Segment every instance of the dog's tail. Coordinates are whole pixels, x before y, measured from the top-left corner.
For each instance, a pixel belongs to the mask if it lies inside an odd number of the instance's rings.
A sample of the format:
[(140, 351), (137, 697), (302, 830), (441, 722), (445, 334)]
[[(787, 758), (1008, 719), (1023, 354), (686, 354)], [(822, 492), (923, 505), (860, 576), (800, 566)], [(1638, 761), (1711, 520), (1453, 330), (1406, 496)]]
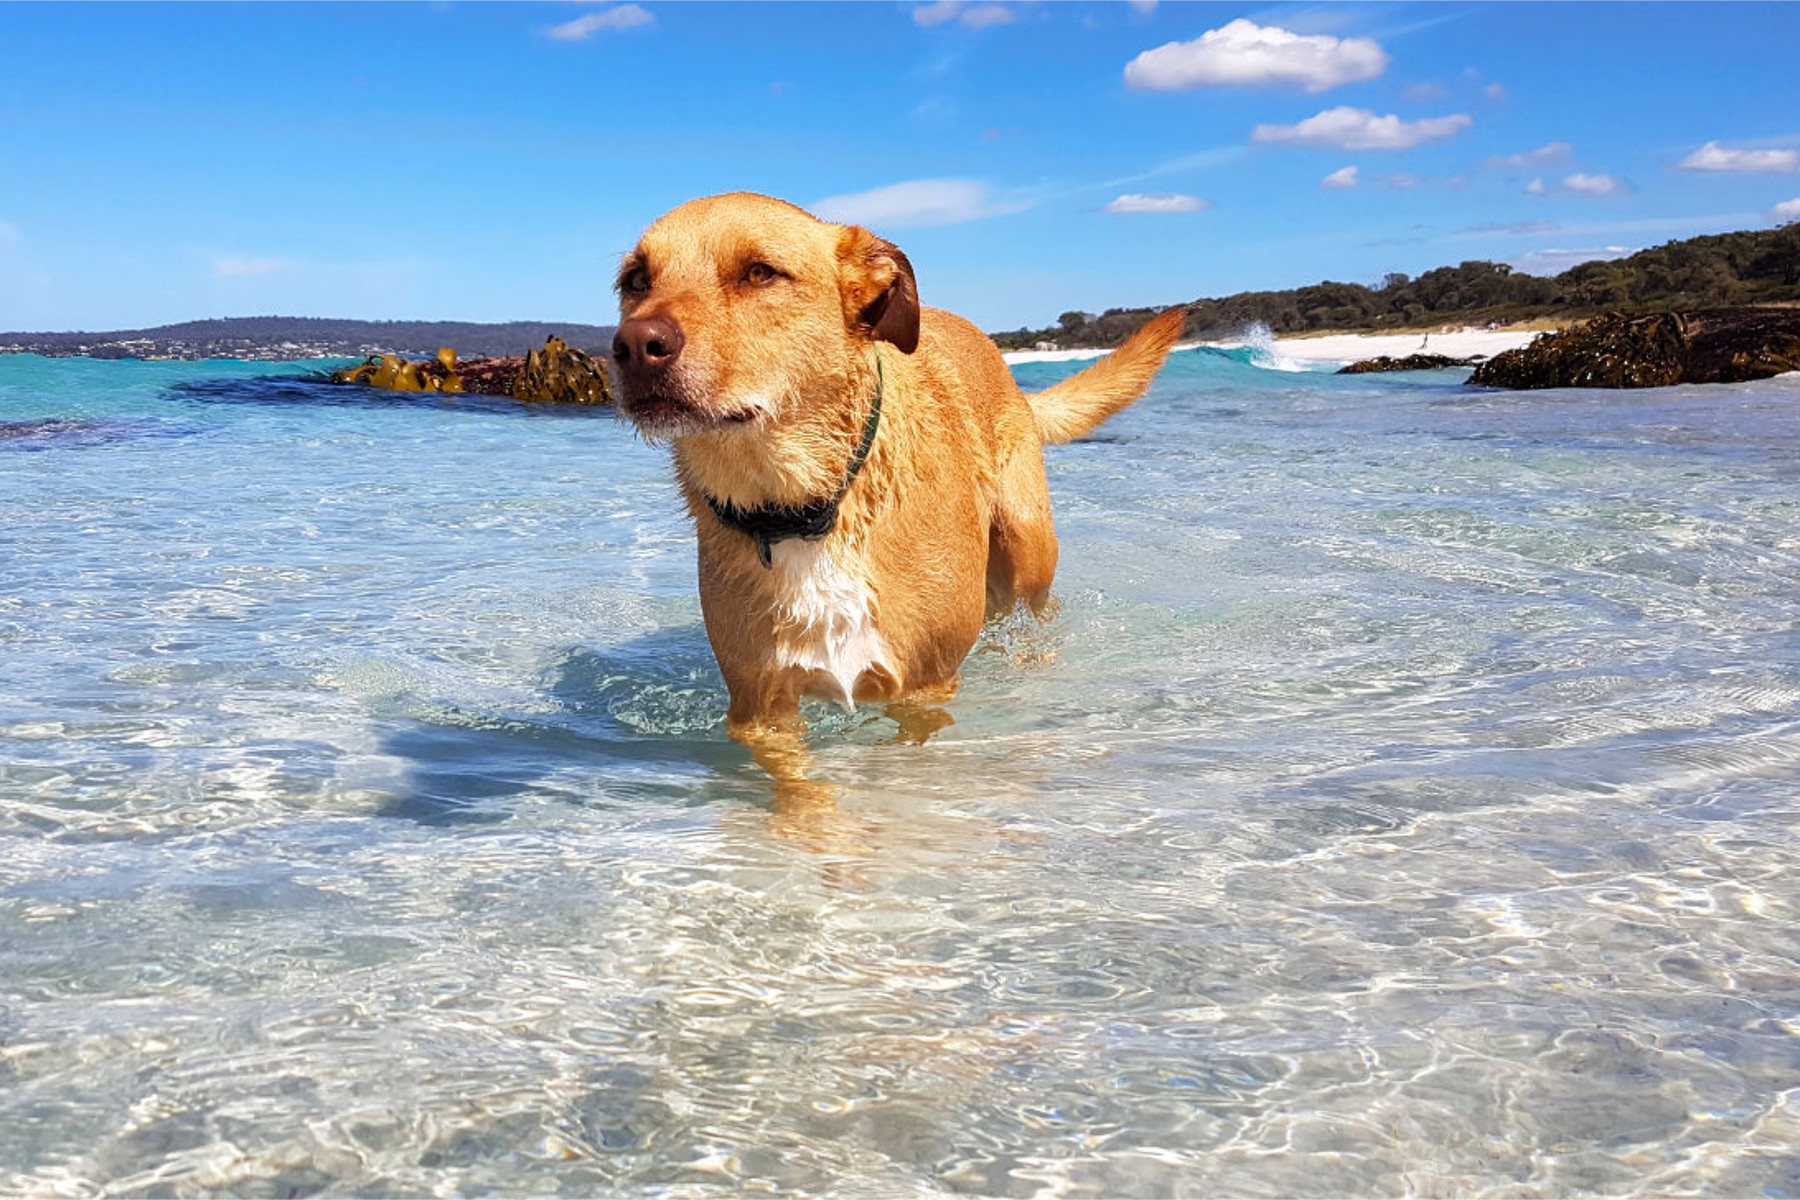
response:
[(1036, 418), (1041, 440), (1047, 444), (1062, 444), (1082, 436), (1142, 396), (1183, 329), (1186, 313), (1183, 307), (1171, 307), (1150, 320), (1117, 349), (1083, 371), (1044, 390), (1027, 396)]

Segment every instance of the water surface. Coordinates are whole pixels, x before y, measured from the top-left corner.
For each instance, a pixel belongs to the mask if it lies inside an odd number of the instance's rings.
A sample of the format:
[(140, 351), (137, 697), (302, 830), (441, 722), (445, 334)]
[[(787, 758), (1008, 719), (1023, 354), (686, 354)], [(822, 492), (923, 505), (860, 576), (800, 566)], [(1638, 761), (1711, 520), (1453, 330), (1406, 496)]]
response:
[[(901, 745), (881, 711), (819, 712), (813, 751), (841, 795), (835, 810), (786, 814), (720, 724), (726, 698), (698, 618), (692, 540), (662, 458), (605, 415), (350, 392), (291, 379), (294, 367), (0, 358), (0, 1192), (186, 1195), (809, 1192), (854, 1195), (1534, 1195), (1800, 1193), (1800, 976), (1794, 963), (1800, 687), (1800, 380), (1616, 394), (1470, 392), (1457, 372), (1352, 378), (1258, 369), (1248, 352), (1177, 355), (1145, 402), (1049, 460), (1063, 551), (1055, 621), (996, 624), (968, 661), (952, 724), (925, 746)], [(1081, 364), (1026, 364), (1020, 380), (1041, 387)]]

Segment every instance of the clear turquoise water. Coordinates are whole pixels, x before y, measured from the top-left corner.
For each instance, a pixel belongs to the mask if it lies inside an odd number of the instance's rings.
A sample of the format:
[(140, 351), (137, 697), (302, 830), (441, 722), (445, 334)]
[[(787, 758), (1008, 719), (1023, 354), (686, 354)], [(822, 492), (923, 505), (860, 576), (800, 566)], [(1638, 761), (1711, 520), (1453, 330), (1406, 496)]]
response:
[[(1204, 350), (1175, 357), (1146, 402), (1049, 461), (1064, 552), (1053, 624), (996, 626), (969, 660), (953, 724), (925, 746), (899, 745), (879, 712), (820, 717), (813, 748), (841, 800), (832, 812), (775, 813), (763, 777), (717, 727), (726, 700), (699, 622), (691, 541), (661, 458), (607, 417), (352, 393), (274, 379), (293, 367), (0, 359), (0, 1193), (194, 1195), (813, 1192), (858, 1195), (1772, 1194), (1800, 1193), (1800, 985), (1795, 928), (1800, 696), (1800, 380), (1626, 394), (1468, 393), (1456, 373), (1354, 378), (1276, 371)], [(1072, 368), (1021, 366), (1028, 387)]]

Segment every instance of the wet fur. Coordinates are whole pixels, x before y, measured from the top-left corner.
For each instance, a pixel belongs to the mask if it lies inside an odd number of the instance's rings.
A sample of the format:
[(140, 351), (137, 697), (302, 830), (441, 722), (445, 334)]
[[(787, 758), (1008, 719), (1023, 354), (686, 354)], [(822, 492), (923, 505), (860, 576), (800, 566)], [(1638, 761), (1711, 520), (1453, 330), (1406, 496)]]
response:
[[(1183, 312), (1166, 311), (1101, 363), (1031, 398), (1021, 394), (993, 342), (963, 318), (919, 305), (911, 266), (898, 248), (859, 227), (825, 223), (780, 200), (740, 192), (689, 202), (653, 223), (621, 270), (621, 315), (672, 322), (686, 341), (664, 378), (624, 388), (620, 408), (646, 436), (671, 443), (676, 474), (697, 528), (700, 596), (708, 633), (730, 692), (729, 730), (750, 743), (799, 729), (799, 698), (812, 693), (850, 702), (948, 695), (986, 617), (1022, 602), (1043, 610), (1058, 559), (1041, 446), (1078, 437), (1143, 394), (1181, 329)], [(820, 543), (779, 542), (771, 569), (763, 566), (749, 537), (720, 524), (705, 495), (746, 509), (770, 503), (800, 505), (832, 494), (846, 475), (875, 391), (878, 350), (885, 382), (882, 419), (868, 460), (841, 504), (836, 529)], [(768, 282), (752, 265), (766, 264), (778, 273)]]

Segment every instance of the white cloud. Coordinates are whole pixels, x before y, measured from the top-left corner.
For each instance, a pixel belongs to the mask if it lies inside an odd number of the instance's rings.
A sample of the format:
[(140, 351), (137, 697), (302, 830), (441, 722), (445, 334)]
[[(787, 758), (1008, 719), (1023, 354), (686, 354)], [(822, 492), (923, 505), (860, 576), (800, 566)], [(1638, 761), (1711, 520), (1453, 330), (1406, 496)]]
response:
[(1103, 211), (1110, 213), (1186, 213), (1206, 210), (1213, 207), (1213, 201), (1190, 195), (1165, 193), (1127, 193), (1119, 196), (1105, 206)]
[(1554, 276), (1584, 262), (1614, 260), (1635, 253), (1635, 249), (1627, 246), (1610, 245), (1604, 247), (1581, 249), (1560, 249), (1550, 248), (1530, 252), (1509, 260), (1509, 264), (1522, 273), (1540, 276)]
[(1678, 168), (1686, 170), (1743, 173), (1786, 173), (1800, 169), (1800, 152), (1792, 149), (1735, 150), (1720, 147), (1717, 142), (1710, 141), (1676, 164)]
[(1483, 90), (1483, 94), (1490, 100), (1499, 101), (1505, 100), (1509, 94), (1503, 84), (1496, 82), (1488, 84)]
[[(1778, 223), (1785, 223), (1793, 221), (1800, 221), (1800, 198), (1795, 198), (1775, 205), (1769, 212), (1770, 219)], [(4, 244), (4, 238), (0, 235), (0, 244)]]
[(1412, 190), (1417, 188), (1421, 182), (1420, 177), (1412, 173), (1402, 171), (1392, 173), (1378, 178), (1376, 182), (1392, 190)]
[(1029, 206), (1022, 202), (1003, 202), (995, 199), (986, 184), (973, 180), (940, 179), (907, 181), (861, 192), (827, 197), (810, 206), (818, 217), (833, 222), (892, 228), (940, 226), (965, 223), (1020, 211)]
[(982, 29), (997, 25), (1013, 23), (1015, 16), (1011, 9), (1000, 3), (983, 3), (970, 6), (962, 0), (934, 0), (934, 2), (917, 6), (911, 10), (912, 19), (921, 26), (931, 27), (955, 20), (972, 29)]
[(1130, 0), (1130, 4), (1133, 9), (1141, 14), (1148, 14), (1154, 12), (1158, 5), (1158, 0)]
[(1257, 124), (1250, 139), (1254, 142), (1333, 146), (1353, 150), (1376, 149), (1385, 150), (1409, 148), (1431, 140), (1449, 137), (1472, 125), (1472, 119), (1463, 113), (1408, 122), (1395, 115), (1378, 116), (1367, 110), (1339, 105), (1293, 125)]
[(1239, 18), (1190, 42), (1172, 42), (1139, 54), (1125, 67), (1124, 80), (1130, 88), (1155, 91), (1178, 91), (1213, 86), (1297, 86), (1312, 94), (1341, 85), (1371, 79), (1384, 73), (1389, 57), (1377, 42), (1367, 38), (1339, 38), (1327, 35), (1305, 36)]
[(652, 24), (655, 17), (636, 3), (627, 3), (601, 12), (589, 14), (545, 31), (551, 38), (559, 40), (582, 40), (597, 32), (616, 32)]
[(283, 270), (287, 265), (286, 261), (276, 258), (223, 257), (215, 260), (213, 264), (215, 276), (222, 278), (242, 278), (268, 276)]
[(1350, 165), (1333, 172), (1328, 175), (1320, 182), (1319, 187), (1324, 190), (1349, 190), (1358, 186), (1358, 174), (1360, 169), (1358, 165)]
[(1573, 155), (1573, 146), (1565, 142), (1551, 142), (1527, 152), (1513, 155), (1492, 157), (1487, 160), (1487, 166), (1495, 168), (1531, 169), (1552, 168), (1566, 164)]
[(1630, 193), (1630, 187), (1621, 181), (1605, 174), (1592, 174), (1574, 173), (1564, 178), (1561, 186), (1563, 190), (1591, 197), (1608, 197)]

